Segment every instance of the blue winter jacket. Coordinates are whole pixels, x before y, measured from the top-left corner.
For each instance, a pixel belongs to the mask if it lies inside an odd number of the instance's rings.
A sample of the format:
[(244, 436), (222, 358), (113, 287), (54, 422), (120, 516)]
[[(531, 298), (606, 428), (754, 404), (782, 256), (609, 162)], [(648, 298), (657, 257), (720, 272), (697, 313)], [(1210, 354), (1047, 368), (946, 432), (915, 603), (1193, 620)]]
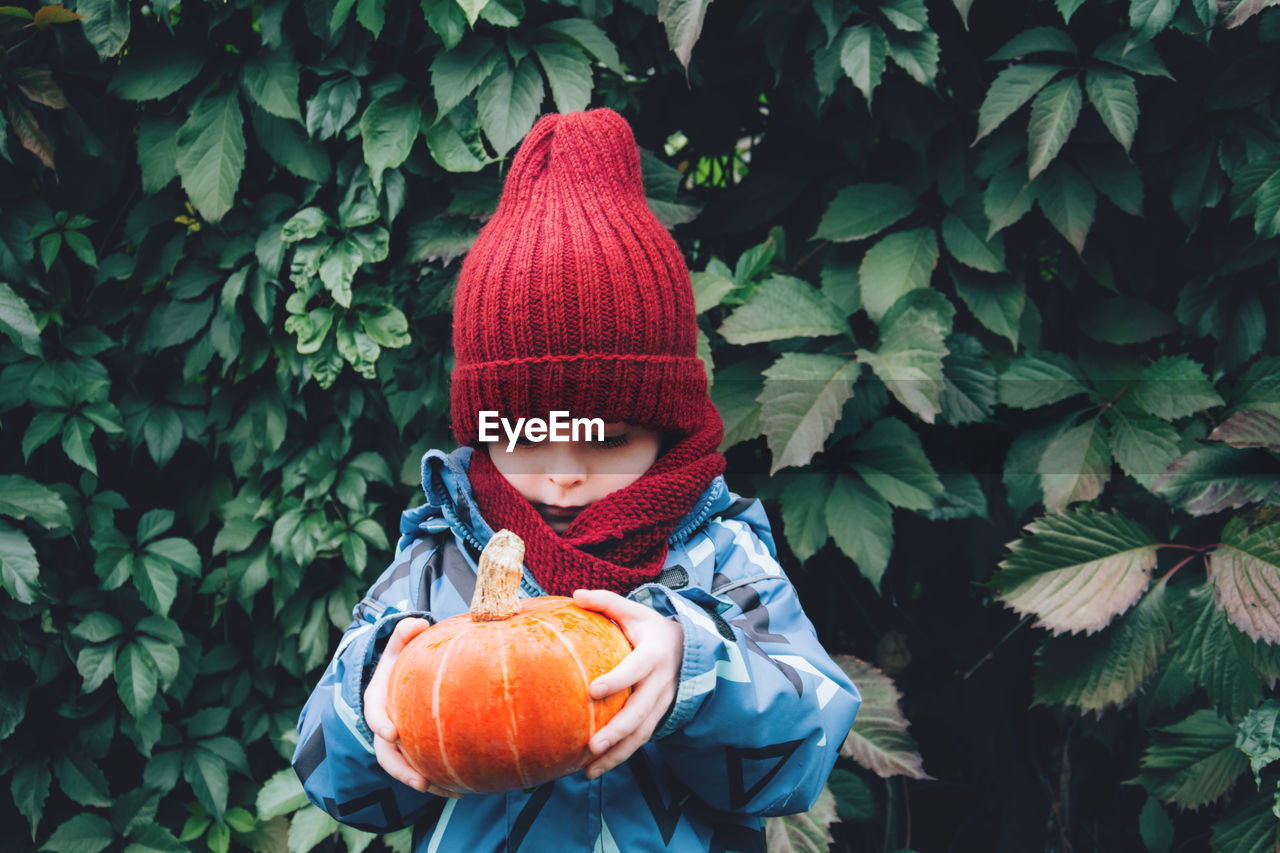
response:
[[(467, 611), (474, 586), (478, 553), (493, 532), (476, 511), (466, 473), (471, 451), (465, 447), (449, 456), (433, 450), (423, 458), (423, 486), (429, 503), (404, 513), (395, 560), (354, 610), (354, 620), (302, 712), (293, 764), (311, 801), (342, 822), (377, 833), (414, 825), (414, 853), (498, 851), (765, 851), (763, 816), (806, 811), (818, 797), (860, 703), (860, 694), (822, 648), (792, 586), (778, 564), (768, 521), (759, 501), (736, 497), (718, 477), (673, 532), (664, 570), (658, 578), (628, 596), (682, 623), (685, 646), (675, 705), (651, 740), (622, 765), (591, 781), (582, 772), (524, 791), (449, 799), (421, 793), (390, 778), (377, 763), (363, 709), (363, 690), (398, 619), (412, 615), (438, 620)], [(521, 595), (543, 594), (526, 568)]]

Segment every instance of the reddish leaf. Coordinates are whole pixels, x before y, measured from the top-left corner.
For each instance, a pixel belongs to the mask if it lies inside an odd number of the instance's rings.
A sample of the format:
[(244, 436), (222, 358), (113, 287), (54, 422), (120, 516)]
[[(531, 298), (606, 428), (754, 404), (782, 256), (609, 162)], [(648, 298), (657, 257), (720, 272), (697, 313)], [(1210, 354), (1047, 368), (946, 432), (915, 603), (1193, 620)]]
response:
[(1280, 453), (1280, 418), (1266, 411), (1259, 409), (1247, 409), (1235, 413), (1227, 420), (1214, 429), (1209, 438), (1213, 440), (1223, 441), (1234, 448), (1263, 448)]
[(1236, 28), (1268, 6), (1273, 4), (1272, 0), (1241, 0), (1226, 18), (1226, 28)]
[(10, 78), (29, 100), (55, 109), (62, 109), (68, 106), (66, 98), (49, 70), (26, 67), (11, 71)]
[(47, 29), (51, 24), (65, 23), (80, 19), (84, 17), (78, 13), (67, 9), (61, 4), (44, 6), (37, 10), (34, 16), (34, 25), (41, 30)]
[(8, 110), (9, 120), (23, 147), (37, 156), (46, 167), (55, 169), (53, 146), (28, 109), (20, 104), (11, 101)]

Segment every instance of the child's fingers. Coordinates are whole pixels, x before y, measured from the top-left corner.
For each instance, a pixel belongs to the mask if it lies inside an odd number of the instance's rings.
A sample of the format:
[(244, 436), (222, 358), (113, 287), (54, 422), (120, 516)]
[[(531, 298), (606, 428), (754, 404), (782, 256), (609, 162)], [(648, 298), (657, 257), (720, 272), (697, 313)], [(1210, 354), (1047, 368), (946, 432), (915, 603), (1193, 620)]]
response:
[(393, 778), (414, 789), (425, 793), (452, 798), (461, 798), (461, 794), (442, 788), (426, 780), (411, 767), (396, 744), (375, 735), (374, 746), (379, 765)]
[(398, 654), (408, 643), (433, 624), (428, 620), (416, 617), (405, 617), (398, 622), (384, 652), (384, 656), (389, 654), (393, 656)]
[(640, 619), (657, 615), (652, 609), (607, 590), (580, 590), (575, 591), (573, 597), (575, 604), (584, 609), (600, 612), (620, 623), (635, 619)]
[(657, 660), (655, 655), (645, 649), (637, 648), (622, 659), (615, 667), (597, 678), (590, 684), (590, 696), (595, 699), (601, 699), (636, 684), (653, 671)]

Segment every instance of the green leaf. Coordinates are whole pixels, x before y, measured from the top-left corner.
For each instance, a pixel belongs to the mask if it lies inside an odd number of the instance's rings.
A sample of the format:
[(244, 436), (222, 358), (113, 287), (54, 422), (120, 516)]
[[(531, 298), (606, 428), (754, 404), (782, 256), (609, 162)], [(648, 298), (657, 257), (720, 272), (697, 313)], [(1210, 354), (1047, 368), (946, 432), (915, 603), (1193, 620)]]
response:
[(408, 345), (411, 341), (407, 318), (398, 308), (390, 305), (383, 305), (372, 311), (360, 311), (359, 316), (364, 332), (381, 347), (398, 348)]
[(151, 455), (157, 466), (162, 467), (171, 459), (181, 442), (184, 432), (180, 416), (171, 406), (154, 405), (147, 411), (143, 425), (143, 436)]
[(867, 485), (889, 503), (906, 509), (925, 510), (933, 508), (944, 491), (942, 483), (925, 454), (919, 438), (909, 426), (894, 418), (885, 418), (878, 421), (854, 443), (855, 454), (851, 461), (851, 467), (860, 475)]
[(1081, 89), (1076, 77), (1068, 77), (1046, 86), (1037, 94), (1032, 104), (1031, 115), (1028, 132), (1028, 177), (1034, 180), (1058, 154), (1077, 122), (1082, 102)]
[(711, 0), (657, 0), (657, 15), (659, 22), (664, 25), (668, 43), (687, 72), (693, 47), (700, 35), (706, 12)]
[(166, 615), (176, 596), (178, 579), (172, 567), (165, 561), (152, 558), (142, 557), (133, 560), (133, 582), (144, 605), (160, 615)]
[(890, 234), (880, 239), (865, 255), (859, 271), (864, 306), (872, 320), (879, 323), (901, 296), (914, 289), (927, 288), (938, 257), (937, 235), (931, 227)]
[(259, 820), (268, 820), (277, 816), (289, 814), (305, 806), (308, 800), (296, 772), (291, 768), (287, 767), (275, 772), (262, 786), (257, 793), (256, 806)]
[(857, 478), (841, 474), (836, 479), (827, 497), (825, 506), (826, 526), (837, 547), (853, 560), (861, 574), (878, 590), (893, 547), (892, 510), (888, 503)]
[(1102, 69), (1088, 69), (1085, 75), (1085, 89), (1091, 103), (1104, 124), (1125, 150), (1129, 152), (1137, 129), (1139, 112), (1136, 89), (1133, 78), (1128, 74)]
[(1213, 850), (1223, 853), (1271, 853), (1280, 842), (1280, 825), (1274, 812), (1274, 793), (1268, 792), (1252, 793), (1242, 797), (1222, 819), (1212, 825), (1210, 841)]
[(243, 169), (246, 145), (243, 133), (243, 119), (235, 92), (205, 97), (194, 107), (179, 132), (176, 145), (178, 150), (177, 168), (184, 190), (202, 216), (209, 221), (218, 221), (231, 209)]
[(44, 844), (41, 849), (55, 853), (98, 853), (116, 840), (116, 835), (110, 824), (103, 818), (94, 814), (80, 814), (63, 823)]
[(41, 484), (20, 475), (0, 475), (0, 513), (18, 520), (31, 518), (49, 530), (58, 527), (71, 528), (72, 523), (66, 504), (57, 492)]
[(120, 698), (126, 709), (135, 720), (140, 720), (146, 715), (156, 695), (159, 674), (151, 657), (139, 643), (129, 643), (122, 648), (116, 660), (115, 677)]
[(600, 28), (585, 18), (564, 18), (546, 24), (539, 28), (538, 33), (544, 32), (575, 43), (617, 74), (623, 73), (623, 68), (615, 45)]
[(1183, 418), (1205, 409), (1223, 405), (1223, 400), (1208, 381), (1200, 364), (1184, 354), (1159, 359), (1142, 371), (1135, 386), (1126, 395), (1127, 401), (1155, 417), (1171, 421)]
[(862, 702), (852, 727), (840, 749), (840, 754), (884, 778), (901, 775), (916, 779), (930, 779), (923, 769), (923, 762), (914, 739), (907, 732), (909, 724), (899, 707), (900, 694), (892, 679), (870, 664), (848, 655), (837, 655), (832, 658), (857, 686), (862, 695)]
[(129, 835), (129, 843), (124, 849), (123, 853), (187, 853), (189, 848), (172, 835), (170, 831), (158, 823), (142, 823), (133, 828)]
[(72, 416), (66, 421), (62, 437), (62, 446), (69, 459), (92, 473), (97, 474), (96, 454), (91, 443), (91, 437), (94, 430), (93, 424), (87, 419), (77, 416)]
[(873, 25), (861, 25), (847, 29), (840, 44), (840, 64), (845, 73), (865, 98), (868, 108), (872, 102), (872, 95), (880, 83), (885, 70), (888, 47), (884, 31)]
[(1002, 237), (997, 233), (992, 236), (992, 227), (986, 218), (979, 201), (975, 196), (960, 200), (944, 217), (941, 229), (944, 244), (951, 255), (962, 264), (984, 272), (996, 273), (1005, 271), (1005, 247)]
[(821, 450), (840, 416), (843, 405), (852, 395), (859, 368), (856, 361), (832, 355), (797, 353), (784, 353), (764, 372), (765, 380), (759, 399), (761, 405), (760, 422), (772, 454), (771, 474), (785, 467), (807, 465), (814, 454)]
[(1065, 430), (1050, 442), (1040, 459), (1038, 467), (1045, 506), (1051, 512), (1056, 512), (1075, 502), (1092, 500), (1101, 493), (1109, 479), (1111, 466), (1110, 445), (1108, 433), (1100, 418), (1095, 416), (1078, 425)]
[(84, 693), (91, 693), (98, 689), (114, 673), (116, 653), (120, 642), (111, 642), (102, 646), (87, 646), (81, 649), (76, 658), (76, 667), (83, 680), (82, 688)]
[(1263, 704), (1247, 713), (1236, 730), (1235, 746), (1249, 758), (1256, 785), (1261, 788), (1261, 771), (1280, 758), (1280, 701), (1273, 698), (1266, 700)]
[(726, 449), (736, 444), (754, 439), (763, 433), (760, 418), (762, 407), (758, 399), (763, 389), (763, 365), (750, 360), (717, 370), (711, 390), (712, 399), (721, 415), (725, 430), (721, 448)]
[(1172, 822), (1156, 798), (1148, 797), (1139, 815), (1139, 834), (1148, 853), (1169, 853), (1173, 841), (1175, 830)]
[(1112, 148), (1090, 148), (1078, 153), (1076, 160), (1093, 187), (1121, 210), (1134, 216), (1142, 216), (1144, 207), (1144, 189), (1141, 171), (1126, 155)]
[(198, 800), (214, 818), (221, 821), (226, 809), (229, 786), (227, 766), (221, 757), (197, 745), (183, 753), (183, 777), (191, 786)]
[(17, 766), (12, 775), (10, 788), (15, 807), (28, 821), (33, 839), (42, 817), (51, 785), (51, 776), (46, 758), (34, 759), (29, 758)]
[(918, 83), (931, 89), (937, 76), (939, 57), (939, 43), (937, 34), (931, 30), (923, 32), (898, 32), (888, 35), (888, 57)]
[(1061, 28), (1044, 26), (1025, 30), (1012, 38), (988, 59), (992, 61), (1020, 59), (1034, 53), (1065, 53), (1074, 55), (1077, 49), (1073, 39)]
[(1114, 618), (1130, 608), (1147, 587), (1158, 556), (1154, 538), (1140, 525), (1117, 514), (1084, 509), (1045, 516), (1024, 527), (1027, 535), (1009, 545), (1009, 552), (993, 580), (1005, 604), (1020, 613), (1038, 615), (1037, 627), (1046, 627), (1055, 634), (1082, 632), (1092, 634), (1105, 628)]
[(691, 273), (691, 281), (694, 294), (695, 306), (695, 314), (701, 314), (720, 304), (724, 298), (737, 286), (733, 279), (710, 269), (706, 271), (699, 271)]
[(886, 0), (880, 4), (880, 10), (896, 29), (906, 32), (921, 32), (928, 28), (928, 15), (924, 0)]
[(829, 537), (826, 521), (825, 506), (828, 489), (827, 476), (810, 472), (793, 475), (779, 496), (786, 540), (797, 558), (802, 562), (807, 561), (826, 543)]
[(986, 276), (957, 267), (950, 270), (957, 294), (982, 325), (994, 333), (1006, 338), (1015, 349), (1018, 345), (1022, 318), (1026, 303), (1026, 289), (1022, 280), (1009, 276)]
[(152, 194), (159, 192), (178, 176), (176, 165), (178, 153), (176, 139), (183, 122), (179, 116), (143, 116), (138, 119), (137, 159), (142, 175), (142, 185), (145, 192)]
[(1173, 631), (1172, 616), (1165, 597), (1166, 584), (1162, 581), (1153, 586), (1135, 606), (1101, 631), (1088, 636), (1074, 635), (1047, 638), (1038, 651), (1034, 690), (1036, 703), (1075, 706), (1082, 712), (1101, 712), (1108, 708), (1126, 705), (1155, 671)]
[(72, 635), (91, 643), (101, 643), (118, 637), (124, 630), (119, 620), (109, 614), (98, 611), (88, 614), (72, 631)]
[(118, 53), (124, 45), (130, 34), (130, 6), (127, 0), (77, 0), (76, 11), (81, 17), (81, 25), (86, 38), (101, 58), (105, 59)]
[(132, 101), (159, 100), (179, 90), (195, 79), (204, 66), (205, 58), (203, 52), (189, 45), (167, 42), (144, 42), (141, 46), (131, 48), (112, 75), (107, 91), (117, 97)]
[(526, 59), (519, 62), (514, 71), (502, 62), (480, 88), (477, 97), (480, 125), (499, 156), (504, 155), (518, 144), (532, 127), (538, 115), (544, 94), (542, 78), (532, 60)]
[(375, 38), (379, 36), (385, 23), (385, 0), (357, 0), (357, 22), (371, 33)]
[(841, 190), (832, 201), (823, 216), (814, 238), (843, 242), (862, 239), (875, 235), (909, 215), (916, 209), (916, 199), (904, 189), (894, 184), (872, 184), (850, 185)]
[(289, 832), (289, 853), (307, 853), (338, 830), (340, 825), (326, 813), (317, 807), (310, 805), (292, 815)]
[(319, 268), (319, 275), (325, 286), (330, 292), (336, 302), (344, 307), (350, 307), (352, 298), (351, 284), (356, 273), (364, 261), (363, 253), (357, 242), (349, 237), (331, 246)]
[(303, 117), (299, 104), (299, 66), (287, 44), (266, 52), (244, 67), (242, 77), (246, 90), (253, 101), (269, 114), (302, 123)]
[(466, 17), (456, 0), (421, 0), (421, 6), (428, 25), (442, 39), (446, 51), (451, 51), (460, 43), (468, 28)]
[(34, 604), (39, 588), (39, 566), (35, 552), (26, 534), (0, 519), (0, 577), (7, 592), (16, 600), (24, 604)]
[(317, 140), (322, 141), (337, 135), (356, 114), (361, 92), (360, 82), (352, 76), (340, 76), (324, 81), (307, 103), (306, 116), (306, 128), (308, 135)]
[(1005, 69), (998, 74), (986, 94), (978, 116), (978, 128), (975, 143), (992, 132), (1021, 107), (1033, 98), (1053, 80), (1065, 67), (1060, 65), (1018, 64)]
[(58, 756), (54, 761), (53, 770), (63, 792), (72, 800), (81, 806), (98, 807), (106, 807), (111, 805), (113, 801), (107, 779), (100, 768), (88, 757), (77, 751), (71, 751)]
[(845, 316), (817, 290), (803, 280), (783, 275), (773, 275), (761, 285), (747, 302), (732, 312), (717, 330), (729, 343), (741, 345), (799, 337), (813, 338), (827, 336), (849, 335), (849, 328)]
[(556, 107), (562, 114), (584, 110), (590, 105), (593, 83), (593, 76), (590, 63), (581, 49), (572, 44), (560, 42), (545, 42), (534, 46), (534, 51), (549, 84)]
[(472, 93), (492, 74), (502, 60), (490, 40), (482, 38), (472, 38), (466, 40), (453, 50), (437, 54), (430, 67), (430, 77), (437, 105), (437, 116), (443, 118)]
[(1175, 660), (1183, 666), (1196, 683), (1203, 687), (1216, 711), (1227, 718), (1238, 720), (1263, 699), (1263, 682), (1253, 665), (1252, 643), (1228, 621), (1226, 614), (1216, 606), (1213, 586), (1205, 582), (1191, 590), (1177, 615), (1175, 647)]
[(1174, 0), (1130, 0), (1129, 15), (1130, 28), (1143, 40), (1149, 40), (1162, 31), (1172, 22), (1178, 3)]
[(1123, 471), (1149, 490), (1159, 475), (1167, 469), (1180, 454), (1178, 443), (1178, 432), (1169, 424), (1158, 419), (1131, 417), (1122, 415), (1111, 423), (1112, 454)]
[(1143, 76), (1160, 76), (1174, 80), (1151, 43), (1130, 41), (1127, 33), (1121, 32), (1105, 40), (1094, 52), (1094, 58)]
[(421, 121), (421, 111), (416, 99), (406, 90), (401, 90), (380, 97), (368, 106), (360, 120), (360, 127), (364, 161), (369, 166), (371, 179), (375, 193), (381, 194), (383, 174), (386, 170), (397, 168), (407, 160), (418, 134)]
[(1084, 249), (1084, 245), (1095, 216), (1097, 195), (1090, 183), (1073, 167), (1060, 161), (1046, 172), (1038, 183), (1037, 202), (1052, 226), (1081, 254)]
[(859, 361), (868, 365), (900, 402), (927, 423), (932, 423), (941, 409), (941, 395), (944, 390), (943, 359), (948, 353), (945, 342), (951, 330), (955, 310), (939, 292), (930, 290), (912, 290), (902, 297), (881, 320), (879, 345), (875, 352), (859, 349), (856, 354)]
[(1280, 524), (1275, 523), (1250, 530), (1242, 518), (1230, 519), (1223, 531), (1220, 543), (1208, 556), (1208, 578), (1215, 590), (1215, 598), (1232, 624), (1256, 641), (1280, 644), (1280, 598), (1276, 595), (1280, 587)]
[(1139, 783), (1155, 796), (1182, 809), (1196, 809), (1220, 799), (1247, 768), (1247, 758), (1234, 747), (1235, 728), (1212, 711), (1201, 709), (1175, 724), (1155, 729), (1140, 761)]
[(189, 540), (179, 537), (171, 537), (149, 542), (143, 552), (168, 562), (177, 570), (189, 575), (196, 577), (200, 576), (203, 564), (197, 549)]
[(160, 304), (150, 315), (141, 343), (141, 350), (146, 351), (157, 351), (189, 341), (207, 325), (214, 309), (214, 301), (211, 297), (197, 302), (174, 301)]
[(457, 0), (458, 5), (463, 9), (467, 19), (468, 25), (474, 28), (475, 24), (484, 9), (492, 0)]
[(7, 283), (0, 281), (0, 329), (25, 352), (31, 355), (39, 355), (41, 351), (40, 338), (40, 331), (34, 315), (25, 300), (18, 296)]
[(281, 240), (287, 243), (311, 239), (320, 234), (331, 221), (320, 207), (307, 207), (298, 211), (285, 222), (281, 230)]
[(981, 343), (967, 335), (955, 335), (948, 343), (950, 352), (943, 362), (945, 390), (940, 398), (944, 419), (953, 426), (990, 420), (997, 401), (997, 376), (995, 368)]

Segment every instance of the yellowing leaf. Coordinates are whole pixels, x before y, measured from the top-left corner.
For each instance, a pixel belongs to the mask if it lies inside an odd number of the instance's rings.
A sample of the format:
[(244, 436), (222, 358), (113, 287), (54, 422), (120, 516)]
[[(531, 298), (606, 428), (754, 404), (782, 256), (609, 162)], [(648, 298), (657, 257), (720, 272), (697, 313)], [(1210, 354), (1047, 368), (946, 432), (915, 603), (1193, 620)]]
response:
[(1139, 525), (1120, 515), (1087, 510), (1045, 516), (1024, 528), (1029, 535), (1009, 544), (1010, 551), (993, 581), (1001, 590), (999, 598), (1019, 613), (1038, 615), (1037, 627), (1045, 627), (1057, 634), (1082, 631), (1091, 634), (1107, 626), (1118, 615), (1129, 609), (1147, 587), (1157, 559), (1157, 547), (1151, 535)]
[(1280, 524), (1272, 524), (1250, 531), (1241, 518), (1235, 518), (1228, 523), (1222, 534), (1222, 542), (1208, 557), (1208, 577), (1214, 588), (1217, 602), (1225, 611), (1229, 620), (1254, 640), (1280, 644)]
[(884, 778), (901, 775), (917, 779), (929, 779), (923, 768), (923, 762), (915, 742), (908, 732), (909, 723), (899, 707), (900, 694), (892, 679), (873, 665), (849, 655), (837, 655), (833, 659), (855, 684), (862, 696), (862, 702), (854, 723), (840, 749), (841, 754)]

